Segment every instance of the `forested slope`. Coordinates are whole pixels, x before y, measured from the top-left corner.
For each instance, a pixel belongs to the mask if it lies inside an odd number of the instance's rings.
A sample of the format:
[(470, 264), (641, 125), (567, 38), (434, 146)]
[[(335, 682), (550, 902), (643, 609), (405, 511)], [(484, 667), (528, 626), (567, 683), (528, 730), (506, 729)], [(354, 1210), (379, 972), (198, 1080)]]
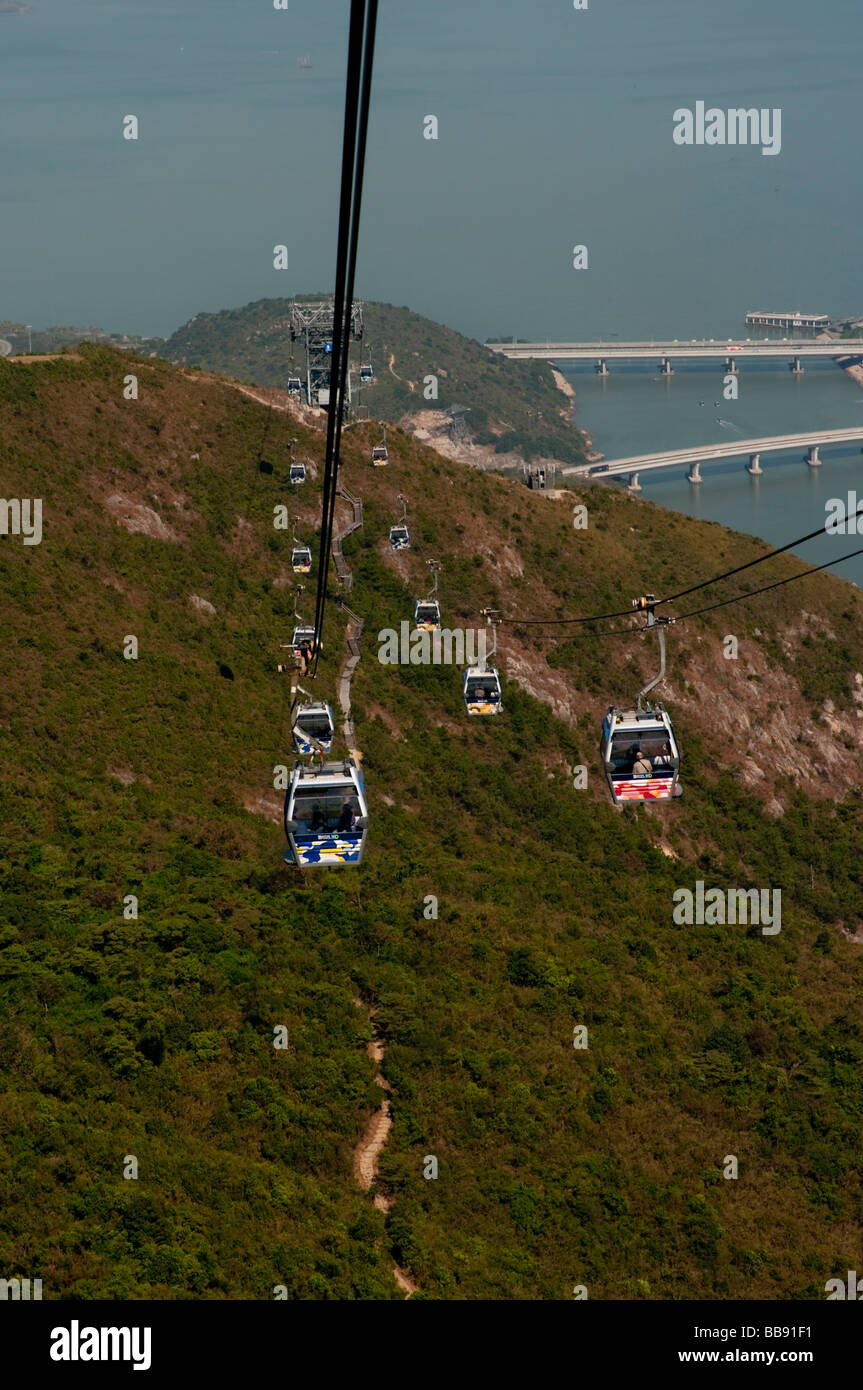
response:
[[(285, 865), (274, 766), (290, 762), (285, 686), (274, 670), (293, 623), (288, 534), (273, 529), (273, 508), (287, 499), (315, 550), (316, 478), (288, 497), (286, 444), (319, 465), (323, 436), (216, 383), (100, 347), (79, 354), (32, 366), (0, 361), (3, 493), (44, 498), (44, 540), (30, 548), (10, 534), (0, 545), (6, 659), (0, 697), (0, 1065), (0, 1269), (44, 1278), (44, 1297), (269, 1298), (278, 1284), (294, 1299), (397, 1299), (393, 1261), (408, 1270), (426, 1298), (565, 1299), (582, 1283), (592, 1298), (822, 1298), (825, 1279), (855, 1265), (860, 1217), (861, 916), (859, 672), (863, 671), (860, 594), (826, 573), (672, 630), (666, 699), (684, 747), (683, 797), (672, 805), (616, 812), (597, 766), (598, 723), (608, 703), (630, 697), (657, 663), (646, 638), (569, 637), (522, 624), (500, 629), (505, 708), (499, 719), (467, 721), (453, 668), (381, 665), (376, 633), (399, 624), (428, 586), (427, 558), (440, 560), (444, 622), (473, 624), (482, 605), (531, 616), (626, 609), (635, 593), (681, 588), (764, 551), (759, 543), (600, 488), (586, 493), (588, 529), (573, 529), (571, 505), (447, 461), (393, 430), (388, 470), (368, 466), (373, 425), (346, 432), (342, 479), (364, 502), (365, 528), (344, 545), (355, 578), (349, 602), (367, 621), (352, 696), (372, 819), (364, 867), (299, 875)], [(782, 930), (674, 924), (672, 894), (700, 879), (710, 886), (782, 888)], [(379, 1177), (393, 1204), (384, 1214), (354, 1184), (351, 1153), (380, 1099), (360, 998), (377, 1005), (394, 1118)], [(331, 698), (344, 649), (343, 617), (330, 605), (317, 690)], [(405, 494), (415, 548), (396, 557), (385, 540)], [(721, 657), (729, 630), (741, 640), (737, 662)], [(124, 400), (124, 377), (139, 375), (140, 400)], [(783, 556), (769, 577), (798, 572), (801, 562)], [(739, 1158), (738, 1179), (722, 1178), (727, 1154)], [(573, 788), (576, 764), (588, 766), (588, 788)], [(277, 1025), (288, 1027), (288, 1050), (272, 1047)], [(584, 1024), (590, 1046), (573, 1048), (573, 1028)], [(438, 1158), (438, 1179), (422, 1178), (427, 1156)]]

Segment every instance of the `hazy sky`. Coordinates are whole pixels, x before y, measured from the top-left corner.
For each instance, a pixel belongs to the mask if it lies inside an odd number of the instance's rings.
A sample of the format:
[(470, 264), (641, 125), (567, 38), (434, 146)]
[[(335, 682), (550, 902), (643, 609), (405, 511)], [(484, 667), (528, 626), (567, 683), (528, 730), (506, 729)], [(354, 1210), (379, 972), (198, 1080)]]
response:
[[(857, 270), (863, 209), (859, 153), (863, 20), (858, 0), (590, 0), (587, 12), (574, 11), (570, 0), (382, 0), (358, 284), (361, 294), (409, 306), (476, 336), (715, 335), (737, 330), (747, 307), (863, 312)], [(25, 14), (0, 14), (0, 115), (2, 250), (0, 317), (47, 323), (95, 323), (110, 330), (166, 334), (195, 313), (332, 285), (348, 0), (291, 0), (288, 12), (274, 11), (271, 0), (33, 0)], [(782, 108), (782, 151), (773, 158), (752, 147), (679, 147), (672, 142), (672, 112), (703, 99), (709, 106)], [(572, 246), (588, 245), (589, 270), (572, 270)], [(289, 270), (272, 269), (272, 247), (289, 245)], [(137, 143), (121, 137), (127, 113), (141, 121)], [(426, 114), (439, 116), (439, 140), (421, 137)], [(299, 72), (296, 58), (309, 54), (314, 68)]]

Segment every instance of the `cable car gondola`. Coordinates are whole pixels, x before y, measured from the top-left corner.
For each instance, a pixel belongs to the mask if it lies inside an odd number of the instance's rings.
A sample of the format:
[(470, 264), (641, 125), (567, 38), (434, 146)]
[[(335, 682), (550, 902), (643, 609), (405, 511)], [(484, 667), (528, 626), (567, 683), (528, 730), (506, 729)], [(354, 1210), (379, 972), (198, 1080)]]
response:
[(405, 550), (410, 548), (410, 534), (406, 523), (407, 513), (406, 499), (402, 495), (398, 495), (402, 505), (402, 517), (400, 522), (390, 527), (389, 534), (390, 544), (394, 550)]
[(367, 383), (373, 381), (374, 377), (374, 371), (371, 363), (360, 364), (359, 375), (359, 379), (361, 383)]
[(437, 591), (439, 564), (434, 559), (426, 562), (428, 567), (432, 569), (434, 576), (434, 581), (431, 594), (427, 598), (416, 600), (414, 618), (415, 628), (424, 631), (433, 631), (441, 628), (441, 615), (439, 603), (435, 597)]
[(306, 471), (304, 463), (292, 463), (290, 467), (290, 483), (296, 485), (305, 483), (306, 479)]
[(441, 627), (441, 616), (439, 603), (435, 600), (428, 599), (426, 600), (417, 600), (415, 604), (414, 624), (417, 629), (425, 631), (433, 631)]
[(634, 602), (636, 607), (647, 611), (648, 629), (655, 627), (659, 638), (661, 661), (659, 674), (638, 693), (635, 709), (622, 710), (610, 705), (602, 724), (602, 759), (612, 797), (615, 802), (671, 799), (682, 794), (679, 778), (680, 759), (679, 748), (671, 720), (661, 703), (644, 705), (644, 697), (665, 677), (665, 620), (657, 620), (654, 615), (655, 596), (648, 595)]
[(354, 758), (349, 758), (342, 762), (330, 762), (318, 767), (298, 765), (293, 770), (284, 803), (284, 824), (289, 847), (283, 858), (299, 867), (329, 866), (334, 867), (359, 865), (363, 860), (368, 830), (368, 814), (364, 796), (364, 777)]
[(295, 657), (301, 656), (303, 647), (309, 647), (314, 655), (316, 647), (316, 631), (314, 627), (301, 624), (294, 628), (290, 645)]
[(291, 566), (294, 573), (307, 574), (311, 571), (312, 557), (310, 547), (303, 545), (295, 545), (292, 550), (291, 559)]
[(503, 707), (501, 685), (498, 672), (495, 667), (468, 667), (465, 673), (463, 693), (468, 715), (491, 715), (500, 713)]
[[(498, 670), (484, 658), (482, 665), (467, 668), (464, 676), (463, 695), (468, 714), (472, 716), (499, 714), (502, 710), (502, 688)], [(495, 621), (492, 610), (483, 610), (483, 614), (493, 626), (494, 640), (491, 657), (495, 656), (497, 639)]]
[(301, 755), (330, 754), (335, 728), (331, 706), (327, 702), (310, 700), (298, 706), (294, 714), (292, 730), (294, 753)]
[(683, 793), (678, 781), (680, 762), (679, 750), (671, 721), (662, 703), (645, 708), (622, 711), (610, 706), (602, 726), (602, 758), (614, 802), (670, 799)]
[(386, 429), (384, 425), (382, 428), (382, 442), (372, 448), (371, 459), (373, 466), (383, 466), (388, 464), (388, 452), (386, 444)]
[(289, 377), (287, 384), (287, 392), (291, 395), (298, 395), (302, 394), (302, 380), (298, 377)]

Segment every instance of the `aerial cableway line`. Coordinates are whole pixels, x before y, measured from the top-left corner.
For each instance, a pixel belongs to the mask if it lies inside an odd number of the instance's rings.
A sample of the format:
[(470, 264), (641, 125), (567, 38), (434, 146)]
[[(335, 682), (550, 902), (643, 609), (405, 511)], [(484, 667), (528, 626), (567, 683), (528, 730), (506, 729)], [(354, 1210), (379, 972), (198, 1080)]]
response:
[[(321, 525), (321, 555), (328, 558), (331, 547), (344, 406), (346, 391), (358, 237), (360, 218), (377, 14), (377, 0), (352, 0), (349, 37), (333, 327), (333, 357), (328, 414)], [(319, 569), (316, 603), (315, 626), (318, 637), (314, 658), (316, 671), (327, 598), (328, 565), (324, 558)]]
[[(709, 579), (700, 582), (674, 594), (655, 600), (655, 607), (676, 601), (700, 590), (712, 586), (799, 546), (827, 532), (827, 522), (822, 526), (805, 535)], [(511, 626), (559, 626), (577, 624), (588, 624), (631, 616), (631, 610), (620, 610), (615, 612), (566, 618), (550, 617), (531, 618), (512, 615), (499, 618), (498, 621)], [(855, 551), (792, 577), (801, 579), (807, 573), (813, 573), (846, 559), (852, 558), (860, 552)], [(740, 595), (709, 607), (718, 607), (750, 597), (754, 593), (766, 592), (766, 588)], [(643, 629), (620, 629), (595, 635), (610, 636)], [(705, 608), (668, 621), (677, 622), (709, 610)], [(863, 505), (847, 519), (863, 516)], [(781, 587), (771, 584), (768, 588)]]
[[(343, 415), (346, 401), (356, 259), (378, 0), (352, 0), (348, 48), (343, 149), (333, 321), (332, 354), (321, 516), (321, 542), (314, 625), (312, 677), (316, 674), (322, 643), (330, 552), (332, 546)], [(296, 765), (285, 797), (284, 820), (289, 849), (286, 857), (302, 868), (314, 865), (359, 865), (363, 859), (368, 831), (368, 818), (362, 769), (353, 755), (342, 764), (324, 763), (318, 767)], [(358, 659), (357, 641), (359, 620), (355, 619), (350, 661)], [(346, 735), (352, 736), (349, 703), (346, 710)], [(327, 710), (327, 729), (333, 720)]]

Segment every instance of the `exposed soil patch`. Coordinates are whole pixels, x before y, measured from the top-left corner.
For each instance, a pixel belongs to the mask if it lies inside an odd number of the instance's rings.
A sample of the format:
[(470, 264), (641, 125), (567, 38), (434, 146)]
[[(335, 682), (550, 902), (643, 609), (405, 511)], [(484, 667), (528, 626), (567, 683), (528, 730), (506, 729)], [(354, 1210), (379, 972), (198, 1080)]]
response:
[(257, 544), (254, 528), (246, 518), (238, 516), (232, 529), (230, 539), (227, 543), (227, 549), (233, 554), (240, 555), (251, 554), (256, 550)]
[(419, 1292), (419, 1286), (413, 1283), (410, 1279), (398, 1266), (394, 1266), (393, 1271), (393, 1276), (397, 1283), (406, 1293), (406, 1298), (408, 1298), (413, 1294)]
[(856, 944), (863, 944), (863, 923), (859, 924), (853, 932), (843, 924), (839, 923), (838, 928), (842, 936), (847, 940)]
[(837, 356), (835, 360), (843, 369), (849, 377), (855, 381), (858, 385), (863, 386), (863, 364), (853, 360), (849, 361)]
[[(363, 1191), (370, 1191), (375, 1181), (379, 1156), (386, 1142), (392, 1123), (390, 1102), (387, 1095), (393, 1090), (379, 1070), (375, 1077), (375, 1082), (385, 1093), (379, 1108), (371, 1117), (365, 1131), (354, 1152), (354, 1174)], [(375, 1021), (376, 1009), (369, 1005), (368, 1010), (373, 1036), (367, 1047), (368, 1056), (379, 1065), (384, 1060), (385, 1044)], [(393, 1275), (400, 1288), (404, 1289), (407, 1299), (419, 1289), (399, 1266), (394, 1266)], [(389, 1211), (393, 1198), (380, 1191), (374, 1193), (373, 1201), (376, 1208), (384, 1212)], [(365, 1007), (361, 998), (357, 997), (353, 1002), (359, 1008)]]
[(131, 533), (145, 534), (153, 538), (165, 541), (178, 542), (181, 538), (153, 509), (121, 493), (113, 493), (103, 503), (116, 521)]
[(126, 587), (118, 577), (110, 573), (103, 576), (102, 583), (107, 587), (109, 587), (122, 594), (126, 595), (127, 591)]
[(120, 782), (125, 786), (129, 786), (137, 782), (140, 782), (151, 787), (152, 783), (150, 778), (144, 775), (134, 773), (131, 769), (120, 767), (114, 768), (110, 767), (106, 769), (106, 775), (111, 778)]
[[(405, 414), (398, 422), (400, 428), (448, 459), (485, 471), (500, 471), (508, 469), (521, 469), (524, 463), (522, 456), (514, 451), (498, 452), (493, 444), (477, 444), (469, 439), (457, 442), (452, 439), (450, 432), (450, 418), (444, 410), (422, 410)], [(531, 462), (531, 467), (560, 467), (560, 462), (550, 457), (536, 457)], [(595, 455), (587, 455), (592, 462)]]
[[(385, 1096), (380, 1107), (371, 1117), (362, 1138), (356, 1147), (354, 1155), (354, 1174), (363, 1191), (369, 1191), (375, 1181), (379, 1155), (385, 1144), (392, 1122), (389, 1099)], [(378, 1064), (382, 1062), (385, 1054), (385, 1046), (375, 1021), (376, 1010), (371, 1006), (368, 1011), (373, 1031), (373, 1039), (366, 1045), (369, 1057)], [(391, 1199), (381, 1193), (375, 1193), (374, 1203), (379, 1209), (387, 1211), (391, 1204)], [(388, 1093), (393, 1089), (379, 1071), (375, 1077), (375, 1084)], [(362, 1007), (362, 1000), (358, 998), (354, 1000), (355, 1006)]]
[(206, 616), (215, 616), (217, 611), (215, 607), (212, 603), (198, 595), (192, 594), (189, 599), (190, 605)]
[(498, 545), (493, 548), (484, 548), (478, 552), (485, 558), (492, 569), (509, 577), (521, 578), (524, 572), (523, 563), (518, 553), (512, 546), (505, 545)]
[[(569, 379), (558, 370), (552, 366), (552, 375), (558, 387), (570, 400), (574, 400), (576, 396), (576, 392)], [(565, 407), (561, 407), (561, 414), (565, 416), (569, 416), (569, 410)]]
[(264, 816), (270, 821), (281, 826), (283, 822), (283, 800), (275, 793), (244, 792), (242, 796), (243, 804), (250, 813)]
[(404, 741), (404, 736), (402, 728), (390, 711), (376, 703), (371, 703), (368, 707), (368, 718), (380, 718), (394, 736)]
[[(689, 708), (705, 726), (711, 729), (713, 740), (722, 750), (723, 762), (735, 763), (745, 784), (762, 789), (769, 812), (779, 814), (784, 808), (775, 781), (786, 775), (810, 794), (822, 797), (829, 786), (831, 796), (841, 797), (858, 784), (856, 750), (863, 748), (863, 721), (836, 718), (832, 701), (823, 701), (818, 722), (812, 718), (810, 704), (756, 643), (742, 643), (738, 661), (725, 661), (719, 641), (700, 638), (686, 666), (687, 681), (695, 688), (674, 694), (674, 704)], [(805, 622), (783, 630), (778, 636), (788, 656), (792, 659), (809, 627)], [(856, 745), (853, 752), (838, 738), (839, 734)], [(723, 669), (726, 677), (721, 687), (717, 682), (717, 670)], [(763, 739), (763, 730), (769, 726), (770, 739)]]

